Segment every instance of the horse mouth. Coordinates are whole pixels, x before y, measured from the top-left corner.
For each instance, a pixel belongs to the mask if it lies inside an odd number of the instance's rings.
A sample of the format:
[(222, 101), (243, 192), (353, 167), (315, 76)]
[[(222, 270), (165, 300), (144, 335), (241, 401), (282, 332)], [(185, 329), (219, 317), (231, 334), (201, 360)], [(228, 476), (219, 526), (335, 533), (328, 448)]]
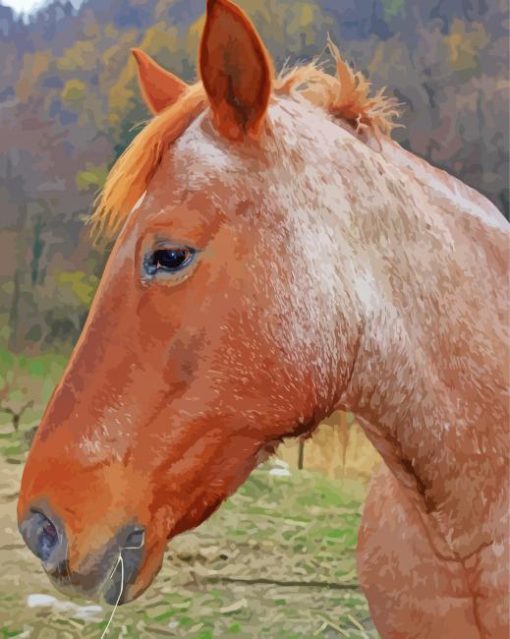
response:
[(137, 595), (131, 596), (131, 586), (135, 583), (141, 563), (142, 553), (138, 551), (142, 548), (131, 548), (127, 549), (122, 549), (119, 553), (118, 558), (109, 577), (106, 581), (102, 589), (102, 597), (107, 604), (114, 606), (122, 605), (134, 599)]
[(53, 586), (59, 591), (69, 596), (77, 595), (100, 602), (102, 600), (111, 605), (120, 605), (132, 600), (144, 590), (139, 588), (133, 596), (133, 586), (136, 580), (145, 555), (145, 533), (141, 527), (130, 527), (131, 534), (124, 536), (124, 545), (119, 545), (118, 540), (114, 540), (107, 545), (103, 552), (98, 555), (90, 555), (80, 570), (74, 571), (70, 569), (67, 558), (51, 569), (43, 565), (45, 571)]

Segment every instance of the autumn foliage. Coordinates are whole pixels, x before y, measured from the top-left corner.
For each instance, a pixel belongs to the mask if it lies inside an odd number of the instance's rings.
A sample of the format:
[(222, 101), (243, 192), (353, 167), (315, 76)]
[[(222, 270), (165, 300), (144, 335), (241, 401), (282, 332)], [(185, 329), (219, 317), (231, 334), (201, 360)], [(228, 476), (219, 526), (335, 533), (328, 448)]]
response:
[[(69, 2), (55, 0), (25, 22), (0, 4), (0, 290), (0, 341), (15, 351), (68, 348), (78, 335), (104, 262), (105, 249), (91, 246), (86, 224), (94, 199), (116, 157), (124, 150), (149, 115), (138, 92), (132, 48), (141, 48), (189, 83), (197, 78), (195, 62), (205, 3), (201, 0), (85, 0), (77, 11)], [(319, 57), (326, 66), (334, 64), (324, 54), (328, 34), (339, 47), (344, 58), (367, 76), (374, 90), (384, 87), (401, 105), (403, 126), (392, 133), (402, 144), (486, 194), (508, 215), (508, 64), (507, 3), (503, 0), (468, 3), (459, 0), (430, 2), (331, 0), (241, 0), (274, 58), (277, 69)]]

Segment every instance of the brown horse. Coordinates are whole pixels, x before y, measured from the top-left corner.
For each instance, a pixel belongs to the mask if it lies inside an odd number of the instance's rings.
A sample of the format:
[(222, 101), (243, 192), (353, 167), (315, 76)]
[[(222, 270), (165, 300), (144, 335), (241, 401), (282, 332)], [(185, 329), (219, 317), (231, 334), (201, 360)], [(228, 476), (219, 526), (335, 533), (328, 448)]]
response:
[(202, 82), (189, 87), (136, 50), (143, 95), (155, 115), (113, 168), (93, 219), (103, 233), (121, 229), (82, 334), (37, 433), (24, 472), (18, 508), (20, 531), (57, 587), (115, 601), (121, 592), (124, 603), (142, 594), (159, 570), (167, 540), (205, 520), (282, 438), (307, 434), (337, 408), (355, 412), (386, 462), (369, 495), (360, 534), (358, 571), (377, 627), (384, 638), (449, 638), (508, 637), (508, 484), (506, 291), (508, 227), (500, 213), (480, 194), (400, 148), (389, 136), (394, 107), (381, 93), (370, 99), (366, 80), (351, 71), (331, 44), (338, 68), (337, 79), (310, 65), (275, 78), (267, 51), (246, 16), (228, 0), (209, 0), (199, 59)]

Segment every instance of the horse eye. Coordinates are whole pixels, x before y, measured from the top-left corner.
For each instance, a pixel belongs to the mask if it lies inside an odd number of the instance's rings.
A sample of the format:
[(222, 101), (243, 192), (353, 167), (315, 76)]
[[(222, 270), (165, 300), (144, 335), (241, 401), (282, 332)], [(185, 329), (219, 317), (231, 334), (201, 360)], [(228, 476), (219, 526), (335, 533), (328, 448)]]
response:
[(146, 255), (144, 262), (144, 268), (147, 275), (153, 276), (160, 272), (167, 273), (173, 273), (181, 270), (189, 265), (193, 260), (195, 253), (194, 249), (187, 247), (174, 247), (176, 248), (161, 249), (155, 250)]

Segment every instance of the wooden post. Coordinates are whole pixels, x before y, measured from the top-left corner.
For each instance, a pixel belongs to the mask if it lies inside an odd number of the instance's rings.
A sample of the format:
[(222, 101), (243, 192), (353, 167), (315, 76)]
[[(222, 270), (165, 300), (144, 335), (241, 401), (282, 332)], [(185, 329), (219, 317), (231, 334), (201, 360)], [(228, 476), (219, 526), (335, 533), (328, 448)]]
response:
[(298, 469), (300, 470), (304, 468), (304, 445), (305, 443), (303, 439), (299, 439), (298, 446)]

